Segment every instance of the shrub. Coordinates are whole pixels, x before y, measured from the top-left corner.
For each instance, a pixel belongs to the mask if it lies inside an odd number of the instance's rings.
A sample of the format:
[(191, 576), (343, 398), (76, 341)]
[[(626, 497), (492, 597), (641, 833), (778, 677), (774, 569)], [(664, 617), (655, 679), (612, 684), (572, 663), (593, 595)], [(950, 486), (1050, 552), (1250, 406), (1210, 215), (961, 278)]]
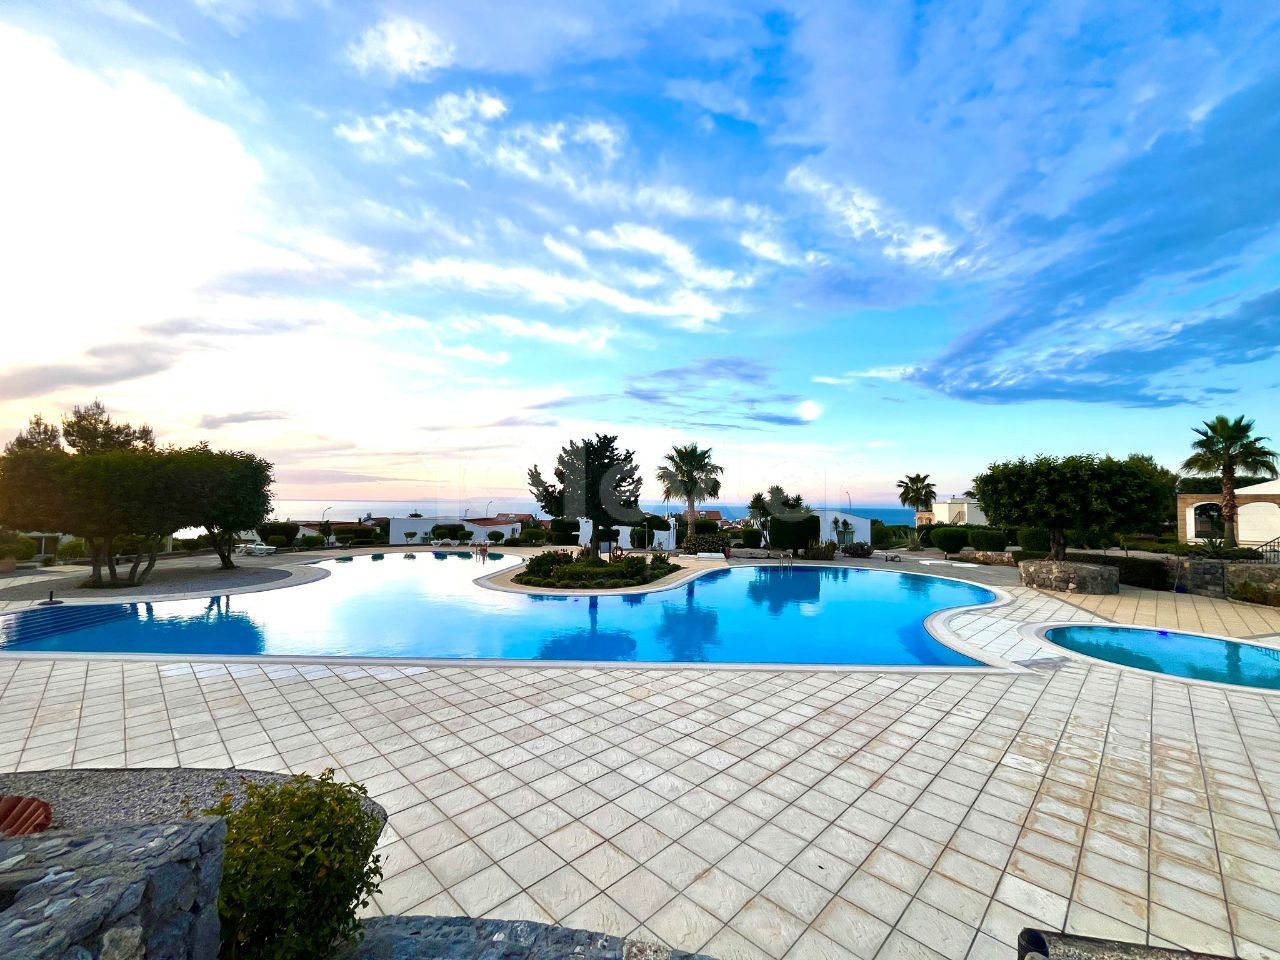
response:
[(1272, 606), (1280, 606), (1280, 592), (1271, 591), (1261, 584), (1250, 582), (1244, 582), (1235, 586), (1231, 592), (1231, 598), (1240, 601)]
[(631, 527), (630, 534), (630, 547), (638, 549), (646, 549), (652, 545), (654, 537), (654, 531), (644, 526)]
[(617, 543), (620, 536), (620, 531), (616, 528), (608, 528), (602, 527), (597, 532), (599, 541), (604, 542)]
[(548, 534), (546, 530), (540, 526), (535, 527), (534, 526), (523, 528), (519, 536), (520, 543), (531, 545), (538, 545), (545, 544), (548, 539)]
[(575, 532), (556, 532), (551, 535), (550, 543), (555, 546), (578, 546), (579, 535)]
[(1004, 529), (994, 528), (978, 528), (968, 530), (968, 543), (976, 550), (991, 552), (997, 552), (1005, 550), (1008, 542)]
[(1051, 549), (1050, 538), (1050, 533), (1048, 529), (1036, 527), (1020, 527), (1018, 531), (1017, 540), (1019, 547), (1023, 550), (1047, 553)]
[(406, 530), (402, 533), (406, 544), (412, 543), (418, 539), (419, 532), (415, 530), (411, 531)]
[(59, 545), (57, 549), (57, 557), (63, 560), (84, 559), (87, 555), (87, 549), (84, 541), (80, 539), (73, 539)]
[(34, 557), (38, 549), (38, 544), (30, 538), (14, 534), (6, 533), (3, 540), (0, 540), (0, 559), (8, 558), (21, 562), (29, 561)]
[(741, 530), (742, 541), (745, 548), (756, 549), (761, 548), (763, 541), (763, 531), (757, 528), (745, 528)]
[(574, 558), (568, 551), (547, 551), (532, 557), (526, 563), (525, 572), (531, 576), (540, 577), (545, 577), (549, 575), (558, 567), (572, 563)]
[(550, 530), (553, 534), (558, 533), (578, 533), (580, 526), (578, 519), (558, 518), (553, 518), (550, 522)]
[(806, 559), (815, 560), (830, 560), (834, 558), (836, 550), (836, 545), (834, 541), (827, 541), (820, 543), (813, 543), (806, 547), (804, 551), (804, 555)]
[(380, 857), (372, 854), (383, 826), (377, 816), (362, 803), (368, 792), (360, 785), (335, 782), (331, 768), (315, 779), (300, 775), (278, 783), (258, 784), (244, 780), (245, 803), (235, 810), (231, 793), (204, 813), (225, 817), (227, 829), (219, 903), (224, 956), (240, 960), (299, 960), (328, 956), (337, 941), (360, 935), (357, 911), (367, 906), (381, 879)]
[(504, 539), (504, 535), (499, 531), (491, 531), (486, 535), (486, 539), (491, 543), (496, 544), (502, 543)]
[(456, 538), (462, 543), (467, 543), (471, 541), (473, 537), (473, 531), (465, 529), (463, 529), (458, 534)]
[(693, 533), (698, 534), (713, 534), (718, 532), (720, 528), (718, 521), (710, 519), (705, 519), (699, 518), (694, 521)]
[(841, 553), (847, 557), (856, 558), (870, 558), (873, 554), (873, 546), (865, 542), (855, 541), (855, 542), (844, 544), (841, 548)]
[(914, 528), (914, 532), (920, 547), (925, 548), (932, 546), (931, 535), (936, 526), (932, 524), (923, 524)]
[(931, 532), (931, 539), (933, 546), (941, 550), (946, 554), (958, 553), (969, 543), (969, 531), (959, 527), (935, 527)]
[(722, 553), (729, 545), (728, 537), (721, 534), (713, 534), (705, 535), (696, 533), (685, 538), (682, 547), (685, 553), (693, 554), (700, 553)]
[(297, 544), (306, 549), (313, 549), (321, 547), (325, 545), (325, 538), (318, 534), (308, 534), (300, 537)]
[(509, 537), (502, 540), (502, 545), (510, 547), (517, 546), (521, 546), (523, 542), (519, 538), (513, 537)]
[(285, 536), (276, 534), (268, 537), (264, 542), (269, 546), (280, 548), (286, 547), (287, 541)]
[(445, 539), (462, 540), (461, 534), (466, 531), (465, 525), (458, 523), (452, 523), (448, 524), (437, 524), (432, 527), (430, 532), (431, 538), (435, 540)]
[[(268, 521), (259, 525), (256, 530), (259, 537), (264, 543), (281, 546), (292, 546), (300, 530), (299, 524), (291, 522), (284, 522)], [(280, 537), (283, 542), (279, 544), (271, 544), (274, 537)]]
[(335, 540), (342, 546), (347, 546), (351, 545), (354, 539), (354, 534), (347, 531), (342, 531), (335, 534)]
[(800, 549), (819, 541), (823, 536), (820, 517), (816, 514), (811, 514), (793, 521), (775, 517), (770, 522), (770, 545), (778, 549)]

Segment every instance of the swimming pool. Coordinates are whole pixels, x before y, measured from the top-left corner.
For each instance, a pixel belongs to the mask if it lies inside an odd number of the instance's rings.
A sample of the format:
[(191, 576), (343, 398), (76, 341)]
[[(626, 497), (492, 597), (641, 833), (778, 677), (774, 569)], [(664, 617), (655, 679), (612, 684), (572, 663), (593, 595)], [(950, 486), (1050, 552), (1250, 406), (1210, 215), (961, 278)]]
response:
[(1090, 657), (1144, 670), (1187, 678), (1280, 690), (1280, 650), (1224, 639), (1155, 629), (1091, 625), (1072, 625), (1048, 629), (1044, 634), (1050, 642)]
[(103, 652), (194, 655), (287, 655), (600, 661), (839, 664), (970, 667), (983, 665), (931, 637), (923, 621), (939, 609), (990, 602), (996, 595), (980, 586), (933, 577), (837, 567), (744, 566), (715, 570), (678, 587), (645, 594), (582, 597), (531, 595), (493, 590), (475, 583), (475, 578), (519, 563), (509, 555), (482, 565), (458, 554), (425, 552), (325, 561), (330, 577), (283, 589), (205, 599), (51, 607), (0, 617), (0, 650)]

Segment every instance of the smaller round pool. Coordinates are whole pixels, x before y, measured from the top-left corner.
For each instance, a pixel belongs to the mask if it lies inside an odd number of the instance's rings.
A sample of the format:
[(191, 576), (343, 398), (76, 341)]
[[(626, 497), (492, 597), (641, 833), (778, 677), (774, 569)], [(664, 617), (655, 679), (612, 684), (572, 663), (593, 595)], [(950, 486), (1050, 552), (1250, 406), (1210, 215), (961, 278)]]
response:
[(1086, 656), (1148, 671), (1193, 679), (1280, 690), (1280, 650), (1249, 643), (1156, 629), (1093, 625), (1073, 625), (1048, 629), (1044, 635), (1050, 642)]

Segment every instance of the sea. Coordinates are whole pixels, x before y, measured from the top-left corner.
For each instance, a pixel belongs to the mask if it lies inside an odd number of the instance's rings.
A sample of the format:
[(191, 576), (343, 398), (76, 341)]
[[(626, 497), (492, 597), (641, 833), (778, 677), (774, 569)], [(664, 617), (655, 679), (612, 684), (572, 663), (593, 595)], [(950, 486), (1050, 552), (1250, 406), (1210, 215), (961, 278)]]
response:
[[(415, 512), (428, 516), (461, 515), (483, 517), (503, 512), (541, 514), (539, 507), (531, 500), (498, 498), (428, 499), (414, 500), (328, 500), (276, 499), (273, 505), (273, 520), (320, 520), (322, 515), (331, 522), (354, 521), (367, 515), (380, 516), (403, 516)], [(889, 525), (914, 525), (914, 513), (912, 509), (882, 504), (845, 503), (814, 506), (819, 509), (841, 510), (872, 519), (878, 519)], [(703, 508), (718, 509), (726, 519), (737, 519), (747, 516), (746, 504), (706, 503)], [(682, 512), (682, 505), (657, 501), (641, 501), (642, 509), (658, 515)]]

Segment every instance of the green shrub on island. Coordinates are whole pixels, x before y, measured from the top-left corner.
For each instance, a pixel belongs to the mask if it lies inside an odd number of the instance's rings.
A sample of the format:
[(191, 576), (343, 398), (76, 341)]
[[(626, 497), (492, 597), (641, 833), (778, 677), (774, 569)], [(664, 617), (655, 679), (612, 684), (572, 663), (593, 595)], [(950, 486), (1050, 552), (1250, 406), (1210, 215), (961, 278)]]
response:
[(968, 542), (975, 550), (987, 552), (997, 552), (1004, 551), (1008, 543), (1006, 535), (1003, 529), (995, 528), (973, 528), (968, 531)]
[(931, 532), (931, 540), (933, 545), (947, 555), (960, 552), (969, 542), (970, 531), (957, 527), (935, 527)]
[(262, 784), (244, 780), (245, 801), (237, 810), (230, 792), (204, 814), (225, 817), (227, 830), (219, 902), (223, 957), (238, 960), (299, 960), (329, 956), (340, 942), (360, 936), (359, 911), (367, 907), (382, 878), (380, 857), (373, 854), (383, 824), (363, 803), (368, 793), (362, 785), (335, 782), (332, 768), (314, 779), (300, 774), (282, 782)]
[(685, 537), (681, 549), (687, 554), (710, 553), (723, 553), (729, 546), (729, 538), (722, 534), (695, 534)]
[(679, 570), (665, 555), (655, 555), (651, 558), (634, 554), (607, 561), (598, 556), (575, 556), (567, 551), (550, 551), (531, 557), (527, 562), (524, 570), (513, 578), (514, 582), (527, 586), (567, 589), (613, 589), (646, 584)]

